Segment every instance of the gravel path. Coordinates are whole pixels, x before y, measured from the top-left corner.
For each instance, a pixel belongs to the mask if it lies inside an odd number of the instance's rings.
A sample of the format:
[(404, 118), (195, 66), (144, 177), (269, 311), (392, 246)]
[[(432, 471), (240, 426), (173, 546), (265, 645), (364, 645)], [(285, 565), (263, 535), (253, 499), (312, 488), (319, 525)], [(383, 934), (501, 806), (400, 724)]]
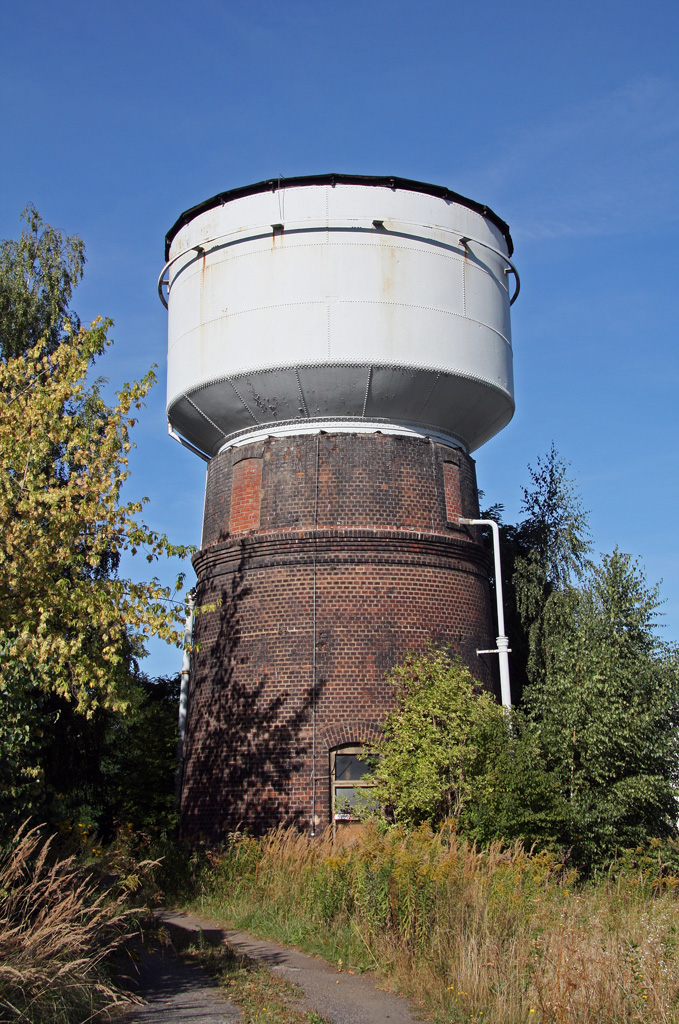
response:
[(131, 975), (130, 989), (145, 1001), (144, 1005), (136, 1007), (119, 1018), (119, 1024), (199, 1024), (224, 1024), (241, 1020), (241, 1010), (223, 996), (217, 985), (203, 969), (195, 965), (184, 962), (171, 952), (160, 949), (142, 953), (138, 962), (138, 972)]
[[(211, 923), (188, 915), (161, 910), (156, 916), (167, 928), (178, 946), (192, 942), (201, 932), (204, 942), (227, 942), (232, 948), (265, 965), (302, 989), (306, 996), (299, 1004), (302, 1009), (311, 1010), (325, 1017), (334, 1024), (417, 1024), (417, 1018), (404, 999), (378, 988), (374, 981), (365, 975), (340, 972), (326, 962), (269, 941), (261, 940), (243, 932), (223, 930)], [(212, 1023), (212, 1018), (195, 1017), (203, 1024)], [(177, 1020), (181, 1018), (162, 1018), (163, 1023)], [(138, 1018), (146, 1024), (148, 1019)], [(186, 1021), (195, 1019), (187, 1016)]]

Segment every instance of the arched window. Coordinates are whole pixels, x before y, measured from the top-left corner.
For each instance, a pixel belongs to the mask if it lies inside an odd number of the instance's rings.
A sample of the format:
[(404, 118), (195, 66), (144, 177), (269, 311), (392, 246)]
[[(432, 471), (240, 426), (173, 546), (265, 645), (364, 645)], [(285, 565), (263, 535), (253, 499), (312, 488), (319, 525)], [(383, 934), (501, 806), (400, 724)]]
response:
[(366, 778), (374, 768), (377, 760), (376, 755), (367, 748), (359, 744), (342, 746), (330, 751), (331, 807), (332, 820), (335, 827), (339, 824), (359, 821), (366, 809), (368, 792), (371, 784)]

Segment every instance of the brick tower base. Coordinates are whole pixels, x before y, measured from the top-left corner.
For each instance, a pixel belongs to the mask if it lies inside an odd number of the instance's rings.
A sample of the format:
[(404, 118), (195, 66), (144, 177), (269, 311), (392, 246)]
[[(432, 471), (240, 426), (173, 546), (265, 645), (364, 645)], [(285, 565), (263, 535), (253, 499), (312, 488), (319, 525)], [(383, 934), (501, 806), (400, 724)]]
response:
[(475, 530), (460, 526), (457, 518), (479, 516), (474, 462), (460, 450), (422, 438), (376, 434), (320, 434), (270, 438), (226, 450), (211, 460), (208, 471), (202, 550), (193, 558), (197, 576), (197, 603), (181, 809), (182, 834), (217, 838), (242, 825), (258, 833), (280, 823), (321, 828), (330, 822), (330, 763), (336, 748), (375, 744), (394, 699), (386, 675), (409, 651), (422, 649), (429, 639), (450, 645), (483, 684), (497, 692), (494, 656), (478, 656), (475, 651), (494, 647), (487, 556)]

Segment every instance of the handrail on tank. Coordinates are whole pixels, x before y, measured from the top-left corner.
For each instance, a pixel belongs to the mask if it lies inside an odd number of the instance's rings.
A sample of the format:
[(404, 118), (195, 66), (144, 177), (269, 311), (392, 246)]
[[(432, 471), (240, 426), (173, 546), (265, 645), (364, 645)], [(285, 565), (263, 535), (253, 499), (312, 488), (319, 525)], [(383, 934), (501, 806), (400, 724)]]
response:
[(513, 273), (515, 277), (516, 287), (514, 294), (510, 299), (510, 307), (514, 303), (519, 294), (520, 288), (520, 280), (518, 272), (511, 259), (499, 250), (492, 246), (478, 239), (473, 238), (470, 236), (460, 236), (459, 243), (466, 248), (469, 241), (473, 242), (482, 246), (491, 251), (505, 261), (509, 265), (504, 270), (505, 275)]
[[(163, 285), (167, 284), (169, 288), (169, 280), (162, 280), (165, 274), (174, 263), (183, 256), (190, 252), (195, 252), (198, 256), (205, 252), (204, 246), (196, 245), (177, 254), (172, 258), (163, 266), (158, 279), (158, 293), (161, 301), (165, 308), (169, 308), (162, 291)], [(209, 244), (219, 239), (210, 239), (205, 244)]]
[[(226, 233), (206, 240), (202, 243), (183, 250), (165, 263), (158, 277), (158, 293), (161, 301), (165, 308), (169, 308), (163, 292), (163, 286), (167, 285), (169, 294), (169, 278), (165, 281), (164, 276), (171, 266), (182, 257), (191, 252), (201, 255), (206, 253), (207, 246), (215, 247), (217, 243), (228, 237), (232, 233)], [(504, 271), (505, 275), (511, 273), (515, 276), (516, 288), (514, 293), (510, 300), (510, 306), (514, 304), (519, 294), (520, 288), (520, 280), (518, 272), (512, 261), (508, 256), (489, 244), (467, 235), (459, 235), (459, 244), (466, 249), (469, 242), (480, 245), (492, 252), (500, 258), (508, 265)], [(243, 242), (252, 240), (252, 235), (246, 238), (242, 237), (237, 240)], [(316, 228), (296, 228), (295, 231), (314, 230)], [(332, 226), (324, 225), (323, 230), (332, 230)], [(450, 229), (438, 227), (438, 230), (450, 231)], [(390, 232), (388, 228), (385, 233), (399, 233), (397, 232)]]

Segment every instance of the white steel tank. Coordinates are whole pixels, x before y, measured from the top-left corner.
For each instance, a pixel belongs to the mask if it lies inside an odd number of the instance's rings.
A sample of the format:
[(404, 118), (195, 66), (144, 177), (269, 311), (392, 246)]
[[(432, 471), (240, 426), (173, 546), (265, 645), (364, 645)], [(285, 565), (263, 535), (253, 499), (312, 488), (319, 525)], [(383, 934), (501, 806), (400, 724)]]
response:
[(514, 406), (509, 306), (518, 292), (518, 277), (510, 259), (513, 249), (508, 226), (486, 207), (443, 188), (406, 179), (328, 174), (270, 180), (220, 194), (182, 214), (166, 237), (166, 263), (159, 279), (159, 292), (169, 311), (167, 415), (172, 432), (208, 458), (224, 447), (267, 435), (315, 430), (377, 430), (428, 435), (472, 451), (498, 432), (512, 417)]

